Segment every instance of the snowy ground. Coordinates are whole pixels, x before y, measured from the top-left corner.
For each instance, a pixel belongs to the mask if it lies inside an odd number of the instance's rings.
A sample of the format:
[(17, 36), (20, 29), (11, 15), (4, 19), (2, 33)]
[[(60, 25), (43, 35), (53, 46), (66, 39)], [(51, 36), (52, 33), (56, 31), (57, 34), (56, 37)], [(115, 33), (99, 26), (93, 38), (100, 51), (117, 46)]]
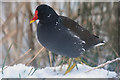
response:
[[(114, 72), (109, 71), (102, 69), (97, 69), (90, 72), (85, 73), (87, 72), (85, 71), (89, 71), (88, 70), (93, 68), (86, 65), (84, 65), (78, 64), (78, 68), (79, 68), (78, 70), (75, 68), (69, 73), (65, 75), (62, 74), (64, 74), (67, 67), (67, 65), (63, 66), (62, 71), (58, 71), (60, 70), (60, 66), (58, 67), (47, 67), (43, 69), (38, 69), (35, 71), (36, 70), (32, 67), (25, 66), (24, 64), (17, 64), (19, 65), (10, 66), (3, 71), (3, 75), (2, 72), (0, 72), (0, 79), (3, 78), (112, 78), (116, 76), (117, 74)], [(53, 70), (56, 69), (56, 71)], [(1, 67), (0, 70), (1, 71)]]

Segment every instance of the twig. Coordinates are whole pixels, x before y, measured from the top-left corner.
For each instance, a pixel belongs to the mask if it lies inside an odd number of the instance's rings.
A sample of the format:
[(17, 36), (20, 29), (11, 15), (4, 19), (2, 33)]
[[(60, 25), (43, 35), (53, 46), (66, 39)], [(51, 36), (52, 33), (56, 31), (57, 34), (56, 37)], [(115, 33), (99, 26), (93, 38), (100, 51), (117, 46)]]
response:
[(85, 59), (86, 59), (92, 63), (96, 65), (97, 65), (97, 63), (91, 59), (86, 56), (82, 55), (81, 56)]
[(39, 54), (44, 48), (43, 46), (32, 59), (27, 63), (26, 64), (27, 67)]
[(112, 44), (108, 44), (112, 49), (114, 51), (116, 56), (119, 57), (118, 53), (117, 52), (111, 45)]
[(105, 66), (106, 65), (114, 62), (120, 60), (120, 58), (117, 58), (110, 61), (106, 61), (108, 62), (101, 64), (96, 67), (94, 67), (94, 68), (87, 71), (85, 72), (90, 72), (91, 71)]
[(22, 7), (24, 6), (24, 3), (21, 3), (16, 9), (15, 13), (11, 13), (9, 16), (8, 18), (7, 16), (7, 20), (3, 22), (5, 23), (2, 24), (2, 29), (4, 30), (5, 27), (8, 23), (10, 21), (16, 16), (18, 12), (21, 8)]
[[(26, 52), (16, 60), (12, 63), (5, 67), (3, 70), (7, 68), (9, 66), (13, 65), (19, 60), (24, 57), (27, 53), (31, 51), (31, 49), (30, 49)], [(0, 72), (1, 72), (1, 71), (0, 70)]]
[(48, 52), (50, 63), (50, 67), (52, 67), (52, 61), (51, 52), (50, 51)]
[(94, 11), (93, 12), (94, 4), (95, 3), (91, 3), (92, 7), (92, 13), (91, 11), (92, 17), (92, 24), (93, 34), (96, 35), (95, 27), (95, 23), (93, 19)]
[[(18, 31), (18, 38), (17, 42), (18, 40), (17, 44), (18, 42), (17, 49), (17, 54), (19, 55), (21, 51), (23, 43), (22, 41), (24, 40), (22, 40), (24, 35), (24, 30), (23, 32), (24, 28), (25, 15), (22, 15), (22, 22), (20, 23), (18, 23), (19, 28)], [(26, 10), (26, 7), (24, 6), (22, 8), (22, 10), (25, 14)], [(32, 49), (33, 49), (33, 48), (32, 47)]]
[(7, 53), (3, 62), (2, 67), (2, 73), (3, 75), (3, 71), (5, 64), (7, 58), (9, 53), (12, 46), (12, 43), (7, 51)]
[(17, 31), (15, 30), (11, 31), (10, 33), (6, 34), (7, 35), (3, 37), (1, 41), (0, 39), (0, 45), (4, 43), (10, 38), (14, 35), (15, 35)]

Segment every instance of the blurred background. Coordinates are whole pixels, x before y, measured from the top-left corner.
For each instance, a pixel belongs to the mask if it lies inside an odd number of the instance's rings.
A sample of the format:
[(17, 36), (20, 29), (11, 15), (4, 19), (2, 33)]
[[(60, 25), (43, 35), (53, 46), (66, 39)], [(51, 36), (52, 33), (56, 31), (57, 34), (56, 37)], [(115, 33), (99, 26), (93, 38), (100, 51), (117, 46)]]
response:
[[(118, 15), (120, 14), (118, 9), (119, 9), (118, 3), (116, 2), (18, 2), (2, 2), (1, 5), (1, 15), (0, 19), (1, 23), (0, 30), (1, 30), (0, 37), (0, 56), (1, 54), (0, 58), (0, 66), (4, 65), (2, 64), (8, 65), (12, 65), (21, 63), (26, 64), (44, 47), (38, 42), (36, 35), (37, 21), (31, 24), (29, 23), (32, 18), (34, 15), (35, 10), (37, 6), (44, 3), (49, 5), (60, 15), (66, 16), (74, 20), (80, 24), (82, 26), (94, 34), (95, 34), (105, 41), (106, 41), (105, 45), (93, 48), (87, 51), (80, 57), (82, 61), (86, 63), (88, 65), (93, 67), (101, 64), (109, 60), (115, 59), (116, 58), (120, 56), (120, 49), (119, 51), (120, 44), (118, 34), (118, 27), (120, 22), (118, 20), (120, 19)], [(60, 55), (57, 55), (45, 49), (43, 49), (39, 54), (29, 65), (31, 65), (37, 68), (43, 68), (49, 66), (55, 66), (63, 64), (67, 64), (67, 62), (69, 58), (68, 57), (64, 57)], [(118, 72), (119, 74), (120, 68), (120, 61), (119, 63), (118, 61), (111, 64), (104, 66), (104, 70), (105, 69)], [(28, 53), (20, 59), (19, 58), (30, 49), (32, 50), (28, 52)], [(19, 60), (15, 62), (18, 58)]]

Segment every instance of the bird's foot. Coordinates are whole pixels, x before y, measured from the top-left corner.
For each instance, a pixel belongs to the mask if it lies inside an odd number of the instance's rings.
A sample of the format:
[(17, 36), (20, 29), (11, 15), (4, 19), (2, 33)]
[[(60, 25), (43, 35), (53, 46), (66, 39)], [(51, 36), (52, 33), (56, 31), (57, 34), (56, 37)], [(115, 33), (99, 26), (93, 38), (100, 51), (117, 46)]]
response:
[[(78, 60), (83, 66), (84, 64), (81, 59), (82, 58), (77, 57), (79, 58), (73, 58), (75, 59), (70, 58), (68, 62), (68, 66), (67, 69), (64, 74), (65, 75), (71, 71), (72, 71), (75, 66), (76, 66), (77, 70), (78, 70), (77, 64)], [(72, 65), (72, 63), (73, 63), (73, 64)]]
[(76, 61), (76, 57), (75, 59), (72, 66), (71, 66), (73, 59), (69, 59), (68, 66), (66, 72), (63, 74), (65, 75), (71, 71), (72, 71), (75, 66), (77, 65)]
[(77, 62), (78, 60), (83, 66), (84, 64), (81, 59), (82, 58), (77, 58)]
[(73, 70), (73, 69), (76, 65), (76, 63), (75, 63), (63, 74), (65, 75), (71, 71)]

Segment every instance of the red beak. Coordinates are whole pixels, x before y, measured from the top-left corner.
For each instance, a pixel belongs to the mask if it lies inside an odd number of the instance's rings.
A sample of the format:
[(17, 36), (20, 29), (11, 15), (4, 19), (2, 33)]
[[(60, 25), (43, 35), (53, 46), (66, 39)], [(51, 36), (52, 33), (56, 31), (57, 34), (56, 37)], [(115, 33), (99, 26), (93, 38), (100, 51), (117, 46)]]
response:
[(38, 18), (38, 9), (37, 11), (36, 9), (35, 14), (31, 21), (30, 20), (30, 24), (37, 20)]

